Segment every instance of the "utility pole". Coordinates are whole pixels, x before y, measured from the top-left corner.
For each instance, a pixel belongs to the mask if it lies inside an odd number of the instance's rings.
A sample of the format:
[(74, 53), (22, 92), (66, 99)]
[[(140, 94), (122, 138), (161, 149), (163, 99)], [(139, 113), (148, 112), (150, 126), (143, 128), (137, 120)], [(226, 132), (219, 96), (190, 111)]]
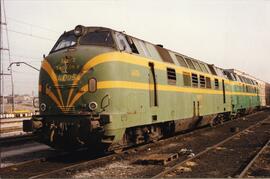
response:
[[(4, 76), (6, 76), (6, 75), (10, 76), (11, 83), (12, 107), (12, 112), (13, 112), (15, 108), (14, 103), (14, 85), (13, 80), (12, 69), (9, 70), (9, 73), (4, 73), (4, 68), (3, 51), (7, 51), (8, 53), (9, 63), (11, 63), (10, 50), (9, 45), (8, 30), (6, 17), (5, 6), (4, 0), (0, 0), (0, 45), (1, 43), (0, 48), (0, 95), (2, 98), (2, 100), (0, 108), (0, 113), (4, 113), (5, 109), (4, 108), (4, 84), (5, 80)], [(7, 46), (7, 48), (4, 48), (3, 43), (3, 35), (2, 33), (4, 29), (3, 30), (3, 26), (5, 26)], [(3, 5), (2, 3), (3, 1)], [(3, 15), (2, 13), (3, 11)], [(4, 18), (4, 22), (3, 20)]]
[(2, 66), (2, 1), (0, 0), (0, 95), (1, 99), (0, 108), (0, 113), (3, 113), (4, 111), (3, 107), (4, 105), (4, 101), (2, 91), (2, 80), (3, 82), (2, 76), (3, 78), (2, 73), (3, 72), (2, 69), (3, 69)]

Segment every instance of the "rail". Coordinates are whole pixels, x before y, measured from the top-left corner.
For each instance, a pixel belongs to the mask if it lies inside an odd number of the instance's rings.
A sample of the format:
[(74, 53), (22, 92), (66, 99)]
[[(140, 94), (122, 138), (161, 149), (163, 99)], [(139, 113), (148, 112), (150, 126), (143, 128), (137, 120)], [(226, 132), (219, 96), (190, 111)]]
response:
[(259, 151), (250, 161), (242, 171), (237, 177), (239, 178), (243, 178), (247, 173), (251, 167), (258, 158), (268, 146), (270, 143), (270, 138), (265, 144)]

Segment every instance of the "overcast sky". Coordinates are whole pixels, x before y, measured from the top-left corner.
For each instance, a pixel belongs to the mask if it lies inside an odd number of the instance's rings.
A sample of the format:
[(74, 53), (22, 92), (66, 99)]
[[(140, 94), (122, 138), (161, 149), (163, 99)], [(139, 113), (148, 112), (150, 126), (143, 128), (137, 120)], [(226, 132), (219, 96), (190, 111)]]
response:
[[(5, 0), (5, 5), (9, 35), (11, 57), (13, 61), (25, 61), (39, 68), (42, 60), (42, 55), (48, 53), (57, 39), (63, 31), (73, 29), (76, 25), (81, 24), (87, 26), (102, 26), (111, 28), (125, 32), (134, 36), (156, 44), (162, 44), (167, 48), (220, 67), (225, 68), (235, 68), (269, 82), (270, 72), (270, 0), (87, 0), (53, 0), (49, 1), (35, 0)], [(24, 93), (31, 94), (33, 90), (37, 95), (38, 76), (38, 72), (25, 66), (18, 67), (14, 66), (14, 71), (15, 93), (23, 94)], [(6, 94), (10, 93), (10, 86), (6, 80)], [(5, 53), (5, 66), (8, 66), (8, 60)]]

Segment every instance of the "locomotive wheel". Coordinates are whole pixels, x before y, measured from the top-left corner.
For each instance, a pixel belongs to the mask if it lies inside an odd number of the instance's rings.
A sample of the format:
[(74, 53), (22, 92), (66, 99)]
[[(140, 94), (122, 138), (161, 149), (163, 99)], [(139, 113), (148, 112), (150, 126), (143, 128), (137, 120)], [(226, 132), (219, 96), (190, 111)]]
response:
[(211, 121), (210, 126), (213, 127), (221, 123), (219, 117), (217, 117)]

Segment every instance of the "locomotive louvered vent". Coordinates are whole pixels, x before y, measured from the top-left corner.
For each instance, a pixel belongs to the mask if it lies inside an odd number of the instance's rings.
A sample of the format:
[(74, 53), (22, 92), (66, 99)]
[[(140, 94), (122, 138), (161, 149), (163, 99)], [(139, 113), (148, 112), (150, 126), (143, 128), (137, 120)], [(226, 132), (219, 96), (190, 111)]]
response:
[(184, 86), (191, 86), (191, 80), (190, 73), (186, 72), (183, 72), (183, 78)]
[(214, 80), (215, 84), (215, 89), (219, 89), (219, 80), (217, 79)]
[(208, 77), (206, 77), (206, 88), (211, 88), (211, 79)]
[(201, 88), (205, 88), (206, 84), (205, 81), (205, 77), (202, 75), (200, 75), (200, 86)]
[(194, 87), (198, 87), (198, 75), (193, 73), (192, 74), (192, 86)]
[(167, 68), (167, 73), (168, 83), (172, 85), (175, 85), (176, 83), (176, 74), (175, 69), (169, 68)]

